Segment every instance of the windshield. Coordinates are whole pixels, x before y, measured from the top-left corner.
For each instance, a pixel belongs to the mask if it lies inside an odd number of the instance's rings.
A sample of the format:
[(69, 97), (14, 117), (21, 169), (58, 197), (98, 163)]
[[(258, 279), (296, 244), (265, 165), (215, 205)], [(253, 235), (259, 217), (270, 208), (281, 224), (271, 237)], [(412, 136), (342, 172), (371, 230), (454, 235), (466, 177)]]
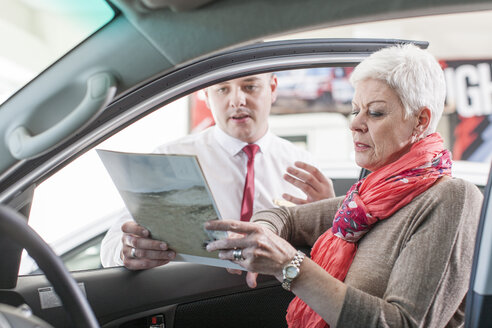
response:
[(103, 0), (86, 0), (82, 1), (72, 0), (1, 0), (0, 20), (0, 105), (17, 91), (27, 84), (44, 70), (113, 18), (115, 13), (110, 6)]

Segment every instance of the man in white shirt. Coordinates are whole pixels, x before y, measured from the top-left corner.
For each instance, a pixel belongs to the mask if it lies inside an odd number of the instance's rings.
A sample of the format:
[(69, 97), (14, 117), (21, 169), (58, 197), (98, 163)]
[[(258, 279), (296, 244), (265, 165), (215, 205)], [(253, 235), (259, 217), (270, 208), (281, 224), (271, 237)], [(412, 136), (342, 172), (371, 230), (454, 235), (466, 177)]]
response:
[[(273, 207), (283, 198), (298, 204), (317, 200), (334, 196), (330, 180), (325, 178), (312, 164), (311, 154), (276, 136), (268, 130), (268, 119), (272, 104), (276, 99), (277, 77), (270, 73), (239, 78), (214, 85), (205, 90), (207, 105), (212, 111), (216, 125), (201, 132), (158, 147), (155, 153), (192, 154), (197, 155), (221, 215), (225, 219), (249, 220), (252, 213), (258, 210)], [(176, 254), (168, 249), (166, 243), (148, 238), (149, 232), (132, 220), (128, 214), (112, 226), (103, 240), (101, 250), (101, 259), (103, 266), (123, 265), (130, 269), (146, 269), (168, 263)], [(253, 176), (249, 183), (254, 186), (251, 192), (249, 205), (246, 194), (249, 173)], [(248, 145), (255, 145), (255, 153), (251, 156), (244, 148)], [(250, 159), (251, 163), (251, 174), (247, 168)]]

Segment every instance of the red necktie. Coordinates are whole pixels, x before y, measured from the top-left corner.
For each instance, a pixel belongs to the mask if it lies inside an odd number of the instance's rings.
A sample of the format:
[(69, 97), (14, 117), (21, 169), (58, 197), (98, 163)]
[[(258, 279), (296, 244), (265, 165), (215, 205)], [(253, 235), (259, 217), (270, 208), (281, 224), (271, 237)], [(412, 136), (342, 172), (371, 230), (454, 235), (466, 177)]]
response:
[(249, 221), (253, 213), (254, 191), (255, 190), (254, 183), (254, 158), (256, 154), (259, 149), (259, 146), (255, 144), (249, 144), (242, 149), (246, 153), (248, 157), (247, 168), (247, 174), (246, 176), (242, 203), (240, 221)]

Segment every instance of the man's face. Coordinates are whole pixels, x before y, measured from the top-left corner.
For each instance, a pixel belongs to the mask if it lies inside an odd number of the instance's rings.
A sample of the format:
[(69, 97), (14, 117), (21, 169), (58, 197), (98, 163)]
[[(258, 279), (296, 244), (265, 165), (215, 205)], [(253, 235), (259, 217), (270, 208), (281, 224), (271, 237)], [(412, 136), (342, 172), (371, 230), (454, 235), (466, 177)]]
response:
[(270, 113), (271, 107), (276, 98), (277, 79), (273, 74), (267, 73), (235, 79), (217, 84), (207, 88), (205, 92), (207, 99), (207, 105), (212, 111), (216, 124), (224, 131), (231, 136), (248, 143), (252, 143), (264, 136), (268, 128), (268, 117)]

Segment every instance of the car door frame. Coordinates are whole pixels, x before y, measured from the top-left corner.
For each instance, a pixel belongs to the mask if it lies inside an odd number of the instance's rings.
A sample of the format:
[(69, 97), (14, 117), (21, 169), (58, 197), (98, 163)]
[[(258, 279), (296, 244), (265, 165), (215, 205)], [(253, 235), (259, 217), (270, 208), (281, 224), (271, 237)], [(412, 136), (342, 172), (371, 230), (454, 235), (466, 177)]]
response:
[[(23, 162), (12, 175), (0, 185), (0, 202), (28, 204), (33, 193), (22, 195), (23, 191), (30, 190), (56, 171), (99, 143), (146, 115), (179, 98), (217, 82), (248, 75), (290, 69), (336, 66), (354, 66), (372, 52), (391, 45), (410, 42), (406, 40), (366, 39), (316, 39), (310, 40), (280, 41), (256, 44), (228, 51), (203, 59), (166, 73), (111, 103), (100, 116), (83, 130), (46, 154), (34, 159)], [(292, 294), (283, 292), (278, 282), (273, 277), (260, 277), (260, 283), (257, 289), (251, 290), (245, 285), (244, 278), (226, 273), (224, 269), (203, 266), (187, 263), (179, 263), (150, 270), (134, 272), (121, 268), (76, 272), (72, 275), (82, 285), (101, 325), (105, 327), (115, 327), (124, 322), (146, 317), (158, 313), (167, 315), (167, 322), (179, 323), (175, 319), (183, 305), (200, 304), (186, 309), (210, 309), (210, 304), (222, 304), (224, 299), (232, 298), (241, 304), (250, 303), (269, 308), (265, 303), (270, 293), (278, 293), (283, 302), (275, 314), (286, 310), (283, 306), (291, 299)], [(43, 275), (18, 277), (16, 288), (1, 292), (3, 302), (14, 305), (24, 302), (31, 306), (33, 313), (57, 326), (63, 326), (68, 323), (62, 307), (42, 308), (40, 301), (40, 291), (50, 286)], [(244, 317), (232, 307), (226, 317), (229, 323), (236, 317)], [(426, 42), (413, 42), (424, 48), (428, 47)], [(140, 300), (138, 307), (134, 307), (132, 300)], [(242, 326), (253, 325), (252, 318)], [(213, 326), (220, 326), (219, 321), (214, 321)], [(262, 316), (266, 317), (272, 312), (265, 312)], [(241, 322), (237, 322), (235, 326), (241, 326)]]
[(488, 327), (492, 326), (492, 314), (490, 310), (492, 306), (492, 240), (490, 237), (490, 231), (492, 231), (492, 164), (491, 162), (489, 173), (488, 182), (484, 189), (484, 197), (475, 244), (475, 249), (473, 259), (473, 263), (466, 303), (465, 314), (465, 327), (472, 328)]

